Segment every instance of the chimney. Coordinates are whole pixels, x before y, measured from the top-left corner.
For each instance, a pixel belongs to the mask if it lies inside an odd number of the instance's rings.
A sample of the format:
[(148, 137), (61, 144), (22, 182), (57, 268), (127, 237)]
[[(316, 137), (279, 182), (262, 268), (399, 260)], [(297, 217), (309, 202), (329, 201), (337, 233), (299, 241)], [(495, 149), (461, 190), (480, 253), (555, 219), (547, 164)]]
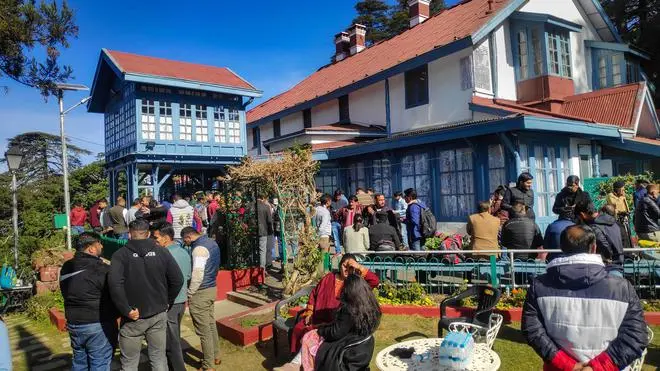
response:
[(409, 12), (410, 28), (422, 23), (429, 18), (430, 14), (430, 0), (408, 0)]
[(366, 29), (364, 25), (359, 24), (355, 24), (349, 29), (350, 49), (350, 55), (354, 55), (360, 52), (365, 49)]
[(335, 42), (336, 50), (334, 60), (338, 62), (349, 56), (350, 50), (350, 40), (348, 32), (339, 32), (335, 37)]

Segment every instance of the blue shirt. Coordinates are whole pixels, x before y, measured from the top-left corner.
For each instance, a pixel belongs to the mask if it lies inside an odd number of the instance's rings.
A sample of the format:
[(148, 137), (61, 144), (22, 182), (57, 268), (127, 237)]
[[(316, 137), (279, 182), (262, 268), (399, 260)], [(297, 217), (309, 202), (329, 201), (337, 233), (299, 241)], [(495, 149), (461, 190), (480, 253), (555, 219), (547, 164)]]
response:
[(636, 208), (639, 201), (643, 199), (647, 194), (647, 192), (646, 188), (641, 188), (637, 190), (636, 190), (633, 195), (634, 203), (634, 207)]
[(184, 303), (186, 300), (187, 296), (186, 292), (188, 288), (189, 282), (191, 276), (192, 268), (191, 257), (187, 250), (182, 247), (177, 241), (168, 246), (168, 250), (174, 258), (182, 273), (183, 277), (183, 284), (179, 293), (176, 298), (174, 302), (175, 304)]

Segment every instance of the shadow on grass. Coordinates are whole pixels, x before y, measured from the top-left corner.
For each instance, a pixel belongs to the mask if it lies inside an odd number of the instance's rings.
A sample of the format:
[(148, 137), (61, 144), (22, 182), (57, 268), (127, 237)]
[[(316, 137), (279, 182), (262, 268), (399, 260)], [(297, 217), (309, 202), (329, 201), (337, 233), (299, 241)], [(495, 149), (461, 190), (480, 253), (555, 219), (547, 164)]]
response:
[(263, 356), (264, 360), (262, 363), (262, 367), (269, 370), (282, 365), (288, 362), (293, 358), (290, 353), (288, 335), (282, 331), (278, 331), (273, 335), (278, 337), (278, 353), (276, 358), (274, 348), (274, 341), (272, 338), (268, 340), (262, 341), (255, 345), (256, 350)]
[(397, 343), (403, 342), (409, 340), (420, 338), (429, 338), (426, 334), (419, 332), (414, 331), (416, 332), (411, 332), (405, 335), (397, 337), (395, 339)]
[(51, 364), (57, 363), (61, 365), (57, 369), (65, 369), (71, 365), (72, 354), (68, 353), (63, 353), (55, 354), (49, 347), (39, 340), (39, 337), (34, 333), (22, 325), (18, 325), (15, 330), (19, 336), (19, 340), (16, 349), (23, 352), (24, 364), (29, 371), (38, 365)]
[(498, 336), (497, 334), (497, 339), (509, 341), (522, 344), (528, 344), (527, 340), (524, 337), (520, 329), (515, 328), (510, 326), (511, 325), (501, 326)]
[(192, 367), (196, 369), (201, 367), (201, 360), (204, 354), (199, 350), (195, 348), (191, 345), (182, 337), (180, 340), (183, 354), (184, 362), (187, 365)]
[(656, 344), (650, 344), (648, 348), (648, 350), (644, 363), (646, 365), (660, 365), (660, 347)]

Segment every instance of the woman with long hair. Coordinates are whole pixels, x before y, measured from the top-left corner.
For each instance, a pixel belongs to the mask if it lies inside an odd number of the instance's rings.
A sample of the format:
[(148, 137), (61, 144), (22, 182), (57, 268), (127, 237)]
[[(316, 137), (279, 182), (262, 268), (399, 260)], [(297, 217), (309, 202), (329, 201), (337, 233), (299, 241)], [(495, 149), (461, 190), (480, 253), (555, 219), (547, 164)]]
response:
[[(363, 225), (363, 219), (362, 215), (356, 215), (353, 221), (353, 225), (344, 229), (344, 241), (343, 241), (346, 253), (355, 254), (359, 254), (363, 252), (368, 251), (370, 242), (369, 237), (369, 232), (367, 227)], [(361, 255), (356, 255), (357, 258), (361, 260), (365, 258)]]
[[(356, 257), (352, 254), (344, 254), (339, 264), (339, 271), (335, 273), (331, 272), (324, 276), (311, 293), (305, 311), (302, 316), (303, 320), (297, 323), (294, 327), (292, 333), (290, 347), (292, 353), (295, 354), (299, 352), (302, 338), (306, 333), (324, 324), (333, 323), (337, 310), (341, 305), (342, 294), (346, 279), (352, 274), (358, 275), (363, 278), (368, 285), (372, 289), (378, 286), (379, 280), (375, 274), (357, 262)], [(296, 358), (294, 362), (301, 363)]]
[[(381, 311), (373, 291), (367, 282), (360, 275), (352, 274), (346, 278), (341, 299), (341, 305), (338, 311), (334, 322), (307, 333), (303, 338), (302, 347), (302, 370), (322, 370), (333, 371), (362, 369), (369, 365), (374, 349), (374, 340), (371, 336), (375, 331), (380, 323)], [(348, 345), (354, 345), (342, 352)]]

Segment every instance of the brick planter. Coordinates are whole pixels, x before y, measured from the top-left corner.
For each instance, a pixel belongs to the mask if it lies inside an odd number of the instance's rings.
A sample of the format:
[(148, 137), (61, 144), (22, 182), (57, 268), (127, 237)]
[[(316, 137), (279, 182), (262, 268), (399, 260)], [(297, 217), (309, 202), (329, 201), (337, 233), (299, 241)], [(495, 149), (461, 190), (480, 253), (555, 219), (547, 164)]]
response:
[(260, 267), (251, 267), (251, 268), (228, 270), (219, 270), (216, 277), (216, 300), (223, 300), (227, 299), (227, 293), (252, 286), (262, 285), (264, 282), (264, 270)]
[(39, 270), (40, 277), (40, 281), (45, 282), (49, 282), (58, 281), (60, 267), (58, 266), (48, 266), (44, 267), (41, 267)]
[(241, 327), (241, 321), (246, 317), (256, 315), (265, 315), (270, 314), (272, 319), (274, 316), (274, 309), (277, 303), (271, 303), (266, 305), (248, 310), (216, 321), (219, 336), (220, 336), (236, 345), (243, 346), (247, 346), (270, 339), (273, 335), (273, 331), (271, 322), (264, 323), (247, 328)]
[(59, 331), (64, 332), (66, 331), (66, 319), (64, 313), (58, 309), (54, 307), (48, 310), (49, 316), (51, 322)]

